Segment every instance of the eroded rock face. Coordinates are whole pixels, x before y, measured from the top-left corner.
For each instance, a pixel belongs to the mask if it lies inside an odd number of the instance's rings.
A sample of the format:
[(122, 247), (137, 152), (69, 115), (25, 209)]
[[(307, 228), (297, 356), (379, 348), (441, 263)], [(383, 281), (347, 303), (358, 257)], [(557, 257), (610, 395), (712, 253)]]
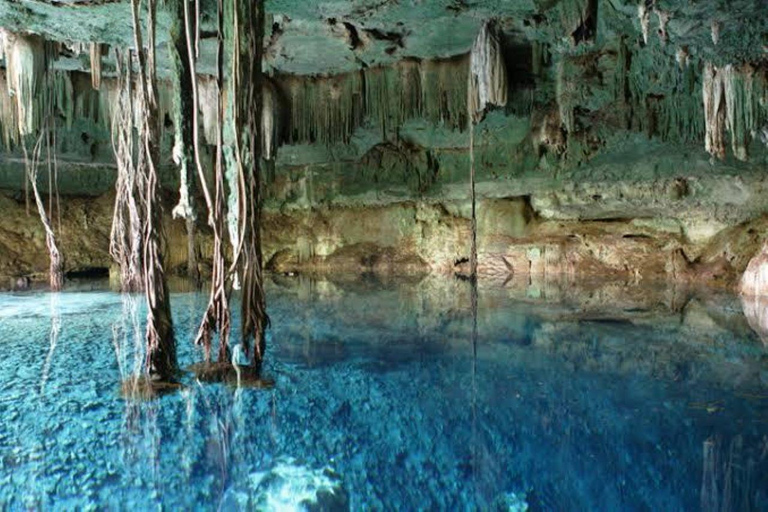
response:
[[(542, 218), (528, 198), (481, 200), (478, 210), (478, 269), (481, 279), (503, 282), (514, 279), (535, 282), (550, 280), (620, 279), (628, 283), (667, 281), (735, 286), (750, 258), (762, 244), (762, 233), (768, 232), (768, 217), (719, 230), (715, 236), (690, 240), (677, 222), (645, 219), (563, 220)], [(263, 220), (263, 249), (267, 269), (279, 273), (368, 273), (381, 275), (464, 274), (469, 251), (470, 225), (466, 201), (404, 202), (378, 206), (332, 207), (265, 212)], [(111, 194), (95, 199), (66, 198), (62, 203), (61, 232), (66, 272), (86, 272), (109, 268), (112, 264), (108, 251), (113, 199)], [(23, 202), (0, 194), (0, 275), (43, 279), (48, 267), (42, 228), (34, 217), (27, 217)], [(167, 243), (165, 252), (166, 266), (171, 274), (183, 275), (186, 271), (187, 249), (185, 222), (166, 216), (165, 229)], [(203, 276), (212, 252), (212, 239), (206, 227), (200, 224), (196, 245)], [(173, 197), (166, 201), (166, 213), (170, 211)]]

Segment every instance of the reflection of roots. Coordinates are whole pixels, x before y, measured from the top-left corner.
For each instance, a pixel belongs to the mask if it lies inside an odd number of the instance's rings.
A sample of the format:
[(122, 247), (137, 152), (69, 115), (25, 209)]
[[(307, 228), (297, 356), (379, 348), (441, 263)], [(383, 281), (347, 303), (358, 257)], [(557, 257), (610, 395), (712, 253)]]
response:
[(183, 387), (180, 383), (168, 381), (155, 380), (142, 376), (128, 379), (122, 382), (121, 387), (121, 394), (124, 398), (136, 400), (152, 400), (168, 394), (180, 391)]
[(753, 501), (754, 497), (754, 467), (757, 462), (745, 446), (742, 436), (737, 435), (727, 444), (722, 443), (719, 437), (711, 437), (704, 442), (703, 449), (703, 463), (701, 495), (701, 510), (709, 512), (728, 512), (736, 510), (751, 510), (755, 509)]
[(51, 294), (51, 325), (49, 337), (50, 339), (50, 348), (44, 364), (41, 377), (40, 394), (43, 395), (45, 390), (45, 386), (47, 381), (55, 350), (57, 345), (61, 327), (61, 319), (58, 307), (58, 294)]
[(191, 365), (187, 370), (193, 373), (199, 381), (209, 383), (225, 383), (235, 386), (259, 389), (270, 389), (274, 387), (274, 380), (262, 376), (260, 370), (251, 366), (234, 365), (224, 362), (204, 362)]

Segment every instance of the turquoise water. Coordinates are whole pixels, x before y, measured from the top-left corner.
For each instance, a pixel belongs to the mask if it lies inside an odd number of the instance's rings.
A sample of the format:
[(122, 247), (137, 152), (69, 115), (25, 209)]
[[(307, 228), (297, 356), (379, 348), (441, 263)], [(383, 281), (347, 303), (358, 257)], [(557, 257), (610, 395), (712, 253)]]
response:
[[(186, 376), (184, 391), (148, 403), (122, 400), (118, 383), (134, 369), (142, 340), (142, 302), (105, 291), (70, 291), (57, 295), (35, 292), (0, 295), (0, 509), (218, 510), (324, 508), (362, 510), (667, 510), (768, 510), (768, 349), (749, 327), (735, 298), (720, 295), (602, 285), (586, 289), (480, 288), (477, 344), (472, 343), (468, 284), (460, 281), (434, 279), (406, 282), (366, 280), (316, 281), (273, 277), (267, 289), (272, 325), (265, 373), (277, 381), (273, 390), (234, 389), (223, 385), (200, 384)], [(189, 344), (207, 295), (176, 292), (172, 298), (182, 367), (200, 360), (201, 354)]]

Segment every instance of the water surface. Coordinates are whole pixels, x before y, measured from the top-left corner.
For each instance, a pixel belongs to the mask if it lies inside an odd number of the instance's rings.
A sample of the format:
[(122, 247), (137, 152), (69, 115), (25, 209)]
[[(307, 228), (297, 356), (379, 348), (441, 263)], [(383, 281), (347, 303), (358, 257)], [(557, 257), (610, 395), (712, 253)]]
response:
[[(353, 510), (476, 509), (583, 510), (768, 510), (768, 350), (747, 324), (738, 301), (726, 295), (660, 288), (601, 284), (586, 288), (538, 289), (492, 285), (480, 287), (477, 341), (473, 343), (468, 283), (444, 279), (386, 282), (369, 279), (314, 280), (273, 276), (267, 289), (272, 324), (265, 372), (277, 382), (272, 390), (257, 390), (198, 383), (187, 375), (184, 391), (147, 403), (121, 399), (118, 383), (140, 364), (143, 316), (142, 301), (106, 291), (70, 291), (56, 295), (38, 292), (0, 294), (0, 509), (169, 509), (232, 510), (254, 506), (289, 509), (322, 489), (320, 501), (332, 507), (345, 503)], [(200, 360), (203, 354), (189, 345), (208, 296), (186, 291), (171, 296), (182, 367)]]

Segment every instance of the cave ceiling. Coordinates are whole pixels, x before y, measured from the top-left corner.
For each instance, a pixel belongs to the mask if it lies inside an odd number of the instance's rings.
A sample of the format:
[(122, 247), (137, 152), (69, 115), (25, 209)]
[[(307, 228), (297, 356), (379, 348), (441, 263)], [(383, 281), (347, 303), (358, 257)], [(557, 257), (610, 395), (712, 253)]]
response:
[[(642, 26), (638, 0), (361, 0), (349, 1), (267, 0), (266, 70), (277, 73), (327, 75), (387, 64), (406, 58), (440, 58), (466, 53), (484, 20), (498, 19), (509, 41), (546, 43), (551, 52), (578, 52), (581, 48), (599, 46), (623, 36), (642, 42)], [(672, 56), (682, 48), (693, 57), (718, 63), (760, 62), (768, 58), (768, 0), (641, 0), (648, 6), (649, 38), (664, 38), (660, 50)], [(73, 43), (98, 42), (114, 47), (129, 47), (132, 43), (129, 2), (102, 0), (1, 0), (0, 5), (0, 26), (9, 30), (41, 34), (50, 40)], [(215, 51), (214, 28), (215, 2), (202, 0), (201, 72), (213, 72)], [(64, 56), (56, 64), (60, 68), (89, 70), (88, 56)], [(171, 17), (162, 4), (159, 18), (158, 43), (167, 46)], [(170, 72), (169, 52), (161, 51), (160, 73)], [(110, 64), (107, 58), (104, 71), (109, 74)]]

